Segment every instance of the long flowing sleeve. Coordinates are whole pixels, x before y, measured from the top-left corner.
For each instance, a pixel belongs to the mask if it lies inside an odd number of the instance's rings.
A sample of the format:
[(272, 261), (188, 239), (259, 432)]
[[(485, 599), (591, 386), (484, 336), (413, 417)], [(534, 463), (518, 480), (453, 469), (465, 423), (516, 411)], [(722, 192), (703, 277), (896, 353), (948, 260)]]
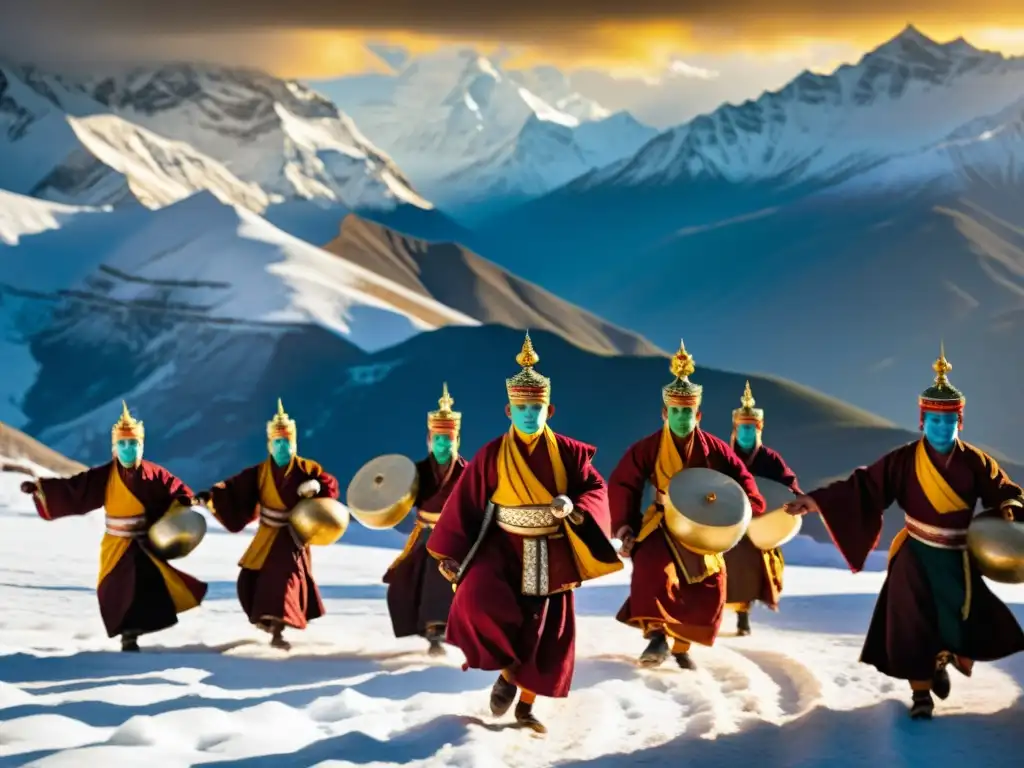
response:
[(651, 440), (645, 439), (631, 446), (618, 463), (609, 478), (608, 489), (610, 524), (612, 535), (625, 525), (635, 534), (640, 530), (643, 517), (642, 503), (645, 488), (652, 471), (657, 448), (652, 456), (648, 444)]
[(483, 446), (466, 466), (445, 503), (439, 519), (431, 533), (426, 545), (429, 553), (437, 559), (451, 559), (459, 563), (463, 562), (480, 535), (484, 518), (484, 512), (496, 485), (496, 478), (491, 476), (499, 440)]
[(567, 519), (565, 527), (577, 568), (582, 580), (586, 581), (621, 570), (624, 566), (610, 540), (612, 533), (612, 522), (606, 483), (591, 462), (596, 452), (594, 448), (582, 443), (566, 441), (567, 449), (563, 455), (573, 460), (579, 470), (574, 483), (568, 488), (567, 493), (575, 508), (584, 513), (582, 522), (576, 524)]
[(1024, 490), (1012, 481), (995, 459), (983, 451), (966, 445), (968, 450), (972, 450), (981, 466), (976, 474), (977, 494), (986, 509), (1009, 509), (1013, 511), (1015, 520), (1024, 520)]
[(847, 479), (834, 482), (808, 494), (816, 503), (821, 511), (821, 517), (833, 541), (854, 573), (862, 570), (869, 554), (875, 549), (881, 536), (884, 511), (895, 502), (906, 474), (903, 453), (905, 449), (900, 448), (886, 455), (870, 466), (857, 468)]
[(216, 518), (228, 531), (233, 533), (241, 531), (258, 517), (259, 510), (258, 465), (246, 469), (234, 476), (212, 487), (209, 508)]
[(108, 463), (65, 478), (40, 478), (37, 483), (38, 489), (33, 495), (38, 514), (44, 519), (49, 520), (70, 516), (83, 515), (100, 508), (104, 505), (107, 484), (112, 465)]
[(764, 476), (781, 483), (791, 489), (794, 493), (799, 494), (803, 493), (799, 485), (797, 476), (778, 452), (762, 448), (765, 454), (765, 467)]
[(320, 488), (317, 494), (317, 498), (324, 498), (339, 499), (339, 484), (335, 476), (327, 472), (321, 467), (318, 464), (314, 476), (320, 484)]
[(158, 465), (150, 465), (152, 473), (148, 473), (150, 480), (150, 489), (159, 491), (152, 494), (155, 503), (146, 505), (146, 513), (150, 523), (154, 523), (166, 514), (174, 500), (186, 506), (191, 506), (194, 500), (193, 490), (181, 480), (164, 468)]

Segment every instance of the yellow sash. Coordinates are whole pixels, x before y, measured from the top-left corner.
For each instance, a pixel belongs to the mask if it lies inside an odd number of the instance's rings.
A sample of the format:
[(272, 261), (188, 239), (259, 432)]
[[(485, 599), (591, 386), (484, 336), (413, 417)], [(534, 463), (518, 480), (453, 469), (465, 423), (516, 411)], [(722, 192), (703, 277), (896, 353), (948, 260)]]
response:
[[(106, 515), (116, 518), (126, 518), (144, 515), (146, 510), (143, 505), (127, 487), (120, 476), (115, 462), (111, 466), (105, 494), (104, 507)], [(199, 604), (192, 592), (187, 588), (176, 572), (144, 548), (147, 555), (157, 567), (167, 587), (177, 614), (195, 607)], [(105, 533), (101, 542), (98, 586), (110, 574), (132, 544), (132, 538), (115, 536)]]
[[(969, 504), (958, 495), (936, 468), (927, 451), (924, 437), (918, 443), (915, 453), (915, 476), (929, 503), (938, 514), (942, 515), (969, 509)], [(969, 615), (972, 595), (971, 584), (970, 557), (968, 551), (964, 549), (963, 556), (966, 594), (961, 616), (966, 620)], [(892, 559), (905, 542), (909, 534), (905, 527), (896, 534), (889, 548), (888, 559)]]
[[(498, 484), (490, 499), (493, 503), (500, 506), (529, 506), (550, 504), (553, 500), (553, 495), (537, 478), (528, 465), (515, 440), (516, 432), (514, 425), (503, 438), (497, 458)], [(563, 521), (562, 528), (569, 542), (580, 577), (584, 581), (621, 570), (623, 566), (621, 562), (605, 563), (594, 559), (588, 548), (571, 527)], [(558, 495), (565, 494), (568, 486), (566, 470), (553, 432), (546, 424), (542, 432), (535, 436), (519, 436), (534, 447), (542, 436), (546, 443), (549, 458), (551, 462)]]
[[(261, 520), (254, 538), (238, 563), (240, 567), (252, 570), (261, 570), (268, 555), (278, 535), (285, 528), (275, 528), (267, 525)], [(288, 509), (282, 499), (273, 478), (272, 467), (272, 460), (269, 456), (258, 468), (258, 495), (260, 505), (270, 510), (282, 512)], [(294, 456), (286, 470), (286, 474), (294, 469), (296, 460)]]
[[(657, 458), (655, 464), (652, 480), (657, 490), (666, 494), (672, 477), (685, 469), (685, 464), (674, 441), (667, 422), (662, 431)], [(645, 511), (637, 541), (641, 542), (660, 527), (668, 540), (670, 550), (675, 546), (680, 546), (661, 525), (664, 517), (664, 512), (658, 508), (656, 501)], [(678, 558), (674, 558), (688, 584), (698, 582), (721, 571), (724, 563), (722, 555), (704, 555), (704, 574), (690, 574)], [(696, 440), (698, 435), (694, 434), (692, 439)]]

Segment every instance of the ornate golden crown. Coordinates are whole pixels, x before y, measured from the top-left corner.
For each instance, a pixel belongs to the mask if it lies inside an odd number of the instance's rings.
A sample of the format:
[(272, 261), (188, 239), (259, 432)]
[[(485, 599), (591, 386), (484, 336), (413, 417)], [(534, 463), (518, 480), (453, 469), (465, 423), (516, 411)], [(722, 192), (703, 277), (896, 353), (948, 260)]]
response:
[(674, 381), (663, 387), (663, 402), (667, 406), (698, 408), (701, 403), (703, 386), (689, 381), (688, 376), (695, 372), (695, 365), (692, 357), (686, 350), (681, 338), (679, 348), (671, 360), (670, 371), (676, 377)]
[(744, 392), (741, 398), (741, 408), (733, 410), (732, 414), (734, 424), (745, 423), (750, 423), (763, 424), (764, 417), (764, 413), (763, 409), (755, 408), (755, 403), (749, 381), (747, 381)]
[(520, 372), (511, 378), (506, 380), (506, 386), (509, 402), (514, 403), (537, 402), (550, 403), (550, 394), (551, 384), (549, 379), (536, 372), (533, 367), (540, 360), (533, 347), (528, 330), (520, 352), (516, 358), (516, 362), (523, 368)]
[(296, 422), (289, 418), (288, 414), (284, 411), (282, 400), (278, 398), (277, 412), (273, 418), (267, 422), (267, 436), (268, 440), (272, 440), (280, 438), (284, 438), (293, 443), (297, 441), (297, 429)]
[(460, 431), (462, 414), (451, 409), (455, 400), (450, 397), (446, 381), (443, 385), (442, 397), (438, 400), (439, 410), (429, 412), (427, 418), (428, 431), (434, 432), (456, 434)]
[(952, 370), (952, 366), (946, 359), (944, 353), (944, 343), (940, 343), (940, 355), (932, 367), (936, 374), (934, 383), (921, 393), (919, 397), (919, 404), (922, 409), (937, 411), (961, 411), (965, 403), (965, 397), (962, 392), (955, 387), (948, 381), (947, 374)]
[(122, 411), (118, 421), (112, 426), (112, 444), (120, 440), (133, 439), (140, 441), (144, 441), (145, 432), (143, 422), (138, 420), (131, 416), (125, 401), (122, 401)]

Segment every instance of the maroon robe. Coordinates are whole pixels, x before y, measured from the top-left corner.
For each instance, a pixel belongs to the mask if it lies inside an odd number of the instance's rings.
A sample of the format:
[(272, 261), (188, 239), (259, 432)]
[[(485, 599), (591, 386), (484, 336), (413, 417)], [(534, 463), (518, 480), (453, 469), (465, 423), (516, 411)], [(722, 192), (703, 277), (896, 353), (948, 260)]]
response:
[[(753, 545), (746, 535), (737, 546), (725, 554), (727, 569), (727, 604), (746, 609), (752, 601), (759, 600), (773, 610), (777, 610), (783, 586), (783, 575), (784, 561), (780, 548), (764, 552)], [(754, 477), (772, 480), (788, 487), (796, 494), (801, 494), (796, 475), (788, 466), (780, 454), (772, 449), (759, 443), (750, 454), (745, 454), (734, 442), (733, 449)]]
[[(887, 578), (882, 586), (860, 659), (888, 676), (913, 681), (931, 681), (937, 656), (947, 651), (970, 660), (996, 660), (1024, 650), (1024, 634), (1010, 610), (988, 588), (973, 562), (969, 562), (970, 580), (965, 579), (962, 552), (940, 549), (903, 535), (890, 556)], [(895, 449), (869, 467), (860, 467), (848, 478), (809, 493), (819, 507), (828, 531), (853, 572), (859, 572), (880, 539), (884, 511), (895, 502), (905, 513), (911, 526), (916, 522), (946, 530), (966, 531), (978, 500), (986, 508), (998, 509), (1004, 502), (1024, 502), (1024, 493), (986, 453), (959, 440), (949, 456), (940, 455), (925, 443), (934, 467), (969, 508), (940, 515), (929, 501), (915, 473), (915, 456), (920, 440)], [(963, 595), (969, 595), (968, 619), (961, 617)], [(1021, 507), (1013, 508), (1020, 520)]]
[[(459, 647), (467, 658), (463, 669), (512, 670), (516, 685), (545, 697), (567, 697), (571, 685), (575, 660), (575, 618), (573, 589), (582, 581), (573, 550), (565, 533), (548, 536), (549, 583), (552, 594), (545, 596), (522, 595), (524, 538), (491, 524), (455, 593), (447, 624), (447, 642)], [(426, 546), (433, 557), (463, 563), (481, 534), (485, 509), (498, 484), (497, 460), (503, 437), (486, 444), (471, 460), (453, 490)], [(605, 481), (591, 464), (596, 448), (558, 434), (555, 439), (567, 476), (566, 494), (585, 519), (579, 525), (565, 521), (587, 550), (589, 557), (608, 573), (622, 568), (611, 542)], [(542, 436), (532, 452), (516, 437), (518, 447), (535, 477), (554, 495), (558, 494), (546, 442)]]
[[(112, 466), (116, 469), (125, 486), (144, 507), (145, 524), (114, 566), (98, 584), (97, 594), (101, 616), (109, 638), (128, 632), (140, 635), (158, 631), (176, 625), (178, 611), (167, 583), (151, 556), (157, 557), (149, 546), (145, 531), (162, 517), (175, 500), (189, 507), (193, 502), (191, 489), (161, 466), (145, 460), (136, 468), (128, 469), (115, 460), (68, 478), (43, 478), (37, 481), (40, 491), (33, 495), (38, 514), (48, 520), (85, 514), (104, 507)], [(195, 605), (201, 603), (207, 592), (206, 584), (160, 560), (190, 594)]]
[(435, 559), (427, 552), (426, 543), (450, 494), (466, 466), (466, 460), (460, 456), (444, 467), (438, 465), (432, 455), (417, 463), (419, 486), (415, 505), (417, 509), (417, 523), (410, 535), (404, 550), (384, 574), (383, 583), (388, 584), (387, 603), (395, 635), (399, 638), (415, 635), (425, 635), (428, 629), (442, 627), (446, 624), (454, 594), (451, 583), (440, 573)]
[[(278, 621), (297, 629), (305, 629), (308, 622), (324, 615), (325, 609), (312, 573), (310, 547), (298, 544), (289, 526), (284, 526), (277, 535), (260, 569), (242, 567), (237, 580), (237, 589), (239, 600), (251, 623), (266, 629), (269, 623)], [(211, 488), (211, 510), (229, 532), (238, 532), (260, 517), (260, 500), (259, 477), (260, 463)], [(315, 462), (296, 456), (288, 467), (279, 467), (270, 459), (272, 478), (282, 501), (289, 511), (301, 500), (297, 490), (302, 483), (315, 478), (321, 485), (316, 497), (338, 499), (338, 483), (334, 476), (327, 473)]]
[[(637, 542), (631, 553), (633, 565), (629, 595), (617, 615), (618, 621), (643, 629), (645, 637), (662, 629), (671, 637), (713, 646), (720, 626), (725, 602), (726, 568), (688, 584), (683, 570), (695, 576), (705, 572), (704, 558), (675, 543), (663, 524), (641, 542)], [(629, 447), (609, 479), (609, 497), (613, 531), (627, 525), (635, 535), (640, 532), (645, 510), (641, 508), (645, 486), (654, 477), (663, 431), (659, 430)], [(764, 512), (764, 503), (753, 477), (726, 442), (698, 428), (684, 439), (671, 435), (687, 469), (704, 467), (722, 472), (738, 482), (748, 495), (754, 516)]]

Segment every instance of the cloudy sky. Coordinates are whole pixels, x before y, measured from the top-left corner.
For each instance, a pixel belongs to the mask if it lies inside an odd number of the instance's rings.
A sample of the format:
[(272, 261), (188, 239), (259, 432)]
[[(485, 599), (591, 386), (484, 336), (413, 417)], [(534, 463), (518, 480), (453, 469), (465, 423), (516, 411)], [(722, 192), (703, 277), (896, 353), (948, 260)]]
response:
[(779, 86), (803, 69), (827, 71), (893, 36), (909, 22), (940, 41), (963, 36), (978, 47), (1024, 54), (1024, 3), (1019, 0), (977, 0), (967, 4), (945, 0), (858, 0), (842, 3), (813, 0), (520, 0), (479, 4), (478, 0), (377, 0), (357, 3), (323, 0), (0, 0), (0, 51), (7, 56), (44, 62), (104, 63), (150, 60), (197, 60), (258, 67), (283, 76), (315, 80), (360, 73), (389, 71), (387, 59), (371, 52), (369, 42), (413, 56), (453, 44), (474, 46), (485, 53), (499, 52), (511, 67), (551, 64), (571, 73), (581, 90), (601, 90), (605, 104), (614, 110), (648, 97), (663, 101), (667, 97), (705, 103), (742, 99)]

